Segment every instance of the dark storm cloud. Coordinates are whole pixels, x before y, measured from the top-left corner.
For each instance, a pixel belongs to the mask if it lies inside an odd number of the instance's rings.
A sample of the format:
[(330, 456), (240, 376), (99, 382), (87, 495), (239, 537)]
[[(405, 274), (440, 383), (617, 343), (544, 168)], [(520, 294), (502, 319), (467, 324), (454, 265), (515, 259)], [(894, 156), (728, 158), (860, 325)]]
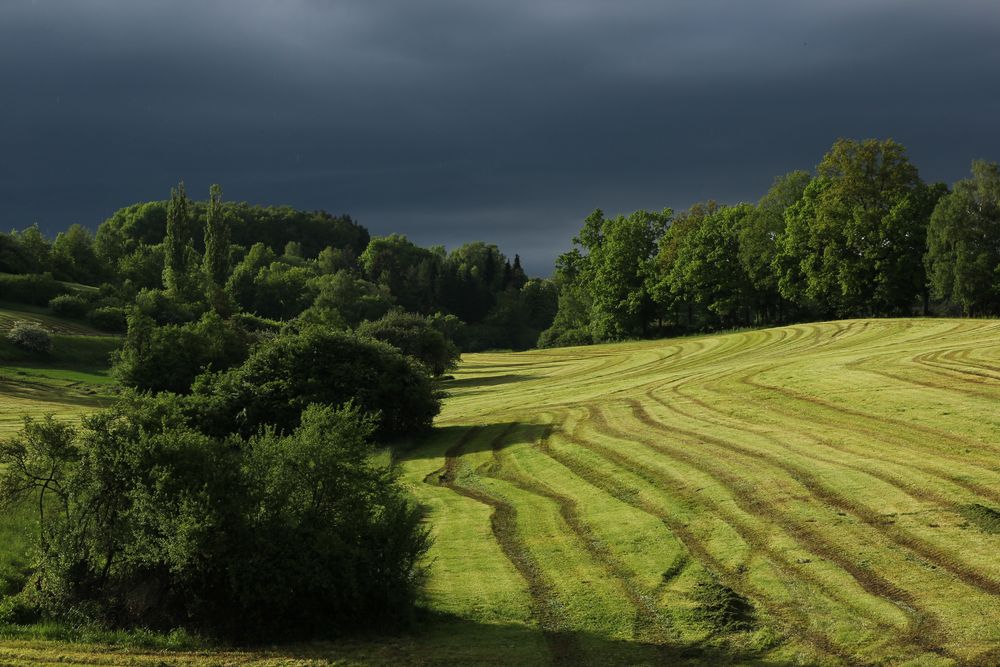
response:
[(389, 1), (347, 2), (235, 0), (158, 2), (6, 0), (0, 10), (0, 225), (8, 229), (38, 221), (51, 231), (77, 221), (94, 226), (115, 209), (139, 199), (162, 198), (180, 177), (200, 196), (214, 180), (223, 183), (227, 198), (349, 212), (376, 233), (403, 232), (422, 243), (453, 245), (480, 237), (522, 254), (530, 270), (545, 274), (590, 209), (680, 208), (709, 197), (728, 202), (759, 197), (776, 174), (813, 166), (837, 136), (891, 136), (904, 143), (926, 179), (951, 181), (963, 176), (972, 157), (1000, 158), (1000, 135), (995, 130), (1000, 104), (1000, 7), (991, 2), (803, 2), (694, 0), (682, 2), (523, 1), (509, 2)]

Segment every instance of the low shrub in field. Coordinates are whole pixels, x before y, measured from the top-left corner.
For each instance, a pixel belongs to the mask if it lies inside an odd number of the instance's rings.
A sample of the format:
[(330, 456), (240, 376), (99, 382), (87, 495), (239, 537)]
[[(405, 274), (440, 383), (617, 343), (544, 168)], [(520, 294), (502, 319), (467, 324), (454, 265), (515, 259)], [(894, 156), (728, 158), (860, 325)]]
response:
[(51, 333), (40, 325), (29, 322), (19, 321), (14, 323), (7, 336), (8, 340), (17, 347), (30, 352), (48, 354), (52, 349), (53, 345)]
[(109, 410), (85, 419), (81, 430), (51, 420), (27, 421), (21, 434), (0, 444), (0, 501), (31, 502), (41, 509), (36, 572), (17, 601), (0, 607), (0, 613), (13, 620), (31, 617), (33, 613), (75, 624), (93, 622), (116, 628), (141, 627), (164, 631), (179, 627), (213, 636), (253, 641), (338, 635), (352, 630), (388, 629), (409, 621), (421, 575), (418, 563), (428, 545), (427, 535), (391, 467), (373, 457), (373, 421), (354, 407), (310, 406), (295, 429), (284, 435), (265, 428), (249, 438), (213, 438), (185, 425), (181, 397), (131, 395)]
[(72, 318), (82, 318), (87, 315), (88, 311), (92, 308), (92, 304), (82, 296), (70, 294), (64, 294), (53, 298), (49, 301), (48, 305), (54, 314), (61, 317)]
[(104, 306), (93, 309), (87, 314), (87, 321), (96, 328), (103, 331), (117, 333), (126, 331), (127, 311), (125, 308), (117, 306)]

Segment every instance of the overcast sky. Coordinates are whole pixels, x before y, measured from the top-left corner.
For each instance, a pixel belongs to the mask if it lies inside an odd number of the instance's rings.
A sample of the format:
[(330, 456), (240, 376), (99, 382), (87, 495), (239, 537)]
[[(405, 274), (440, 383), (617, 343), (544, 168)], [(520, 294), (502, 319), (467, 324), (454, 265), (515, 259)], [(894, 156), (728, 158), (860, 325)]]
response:
[(203, 199), (211, 182), (221, 182), (227, 199), (349, 213), (376, 234), (402, 232), (421, 244), (457, 245), (475, 238), (495, 242), (508, 254), (520, 253), (530, 273), (547, 274), (588, 212), (599, 207), (610, 213), (669, 206), (678, 210), (707, 197), (726, 202), (758, 199), (776, 175), (798, 168), (812, 169), (836, 137), (892, 137), (904, 144), (925, 180), (953, 181), (966, 175), (972, 157), (1000, 160), (1000, 4), (994, 0), (904, 1), (648, 0), (330, 0), (1, 0), (0, 5), (0, 229), (22, 228), (36, 221), (51, 233), (78, 221), (93, 228), (116, 209), (136, 201), (167, 198), (170, 186), (183, 178), (191, 194)]

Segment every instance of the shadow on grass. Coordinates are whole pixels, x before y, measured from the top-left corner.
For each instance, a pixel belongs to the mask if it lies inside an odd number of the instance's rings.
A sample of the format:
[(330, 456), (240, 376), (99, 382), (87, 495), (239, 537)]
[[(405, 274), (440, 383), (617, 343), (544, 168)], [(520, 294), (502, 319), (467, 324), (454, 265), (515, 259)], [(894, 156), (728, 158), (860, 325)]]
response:
[[(66, 650), (66, 642), (72, 642), (74, 658), (81, 658), (91, 652), (105, 664), (121, 664), (111, 656), (119, 653), (130, 664), (259, 664), (284, 664), (301, 661), (311, 664), (429, 666), (529, 666), (566, 665), (598, 667), (624, 665), (781, 665), (757, 652), (704, 645), (666, 645), (611, 639), (588, 633), (566, 634), (567, 643), (580, 647), (572, 656), (554, 654), (539, 628), (520, 624), (487, 623), (424, 611), (411, 631), (393, 634), (371, 634), (333, 640), (281, 645), (242, 646), (218, 644), (177, 631), (166, 635), (139, 630), (128, 632), (64, 630), (57, 623), (22, 627), (0, 625), (0, 643), (14, 641), (29, 642), (34, 650), (57, 656)], [(147, 662), (146, 657), (156, 657), (157, 663)]]
[(521, 422), (498, 422), (482, 426), (470, 425), (435, 427), (431, 433), (409, 450), (400, 454), (401, 461), (452, 457), (492, 450), (498, 451), (514, 445), (535, 443), (548, 436), (548, 426)]
[(525, 381), (539, 379), (539, 376), (524, 374), (500, 374), (498, 375), (476, 376), (443, 381), (441, 385), (444, 390), (463, 388), (486, 387)]
[(779, 665), (772, 659), (765, 659), (760, 653), (709, 645), (658, 644), (612, 639), (589, 633), (566, 633), (564, 644), (579, 647), (572, 655), (555, 655), (540, 628), (519, 624), (483, 623), (468, 619), (424, 611), (415, 629), (403, 634), (367, 637), (272, 648), (266, 652), (274, 658), (355, 662), (374, 665), (501, 665), (505, 666), (562, 665), (594, 666), (637, 665)]

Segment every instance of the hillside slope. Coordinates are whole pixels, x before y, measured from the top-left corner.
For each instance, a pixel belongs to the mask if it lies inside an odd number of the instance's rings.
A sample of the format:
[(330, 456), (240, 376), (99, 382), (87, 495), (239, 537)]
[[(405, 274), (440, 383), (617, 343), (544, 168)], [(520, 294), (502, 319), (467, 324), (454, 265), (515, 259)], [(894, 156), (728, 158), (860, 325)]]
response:
[(450, 388), (438, 438), (405, 463), (411, 489), (430, 508), (436, 538), (430, 582), (433, 607), (484, 623), (522, 624), (538, 629), (538, 651), (572, 663), (605, 654), (609, 662), (686, 658), (699, 661), (905, 662), (1000, 662), (1000, 413), (1000, 322), (944, 320), (865, 320), (803, 325), (719, 336), (506, 354), (468, 355)]
[(426, 510), (435, 541), (428, 563), (428, 615), (412, 636), (230, 653), (187, 653), (64, 644), (9, 635), (0, 644), (0, 662), (118, 664), (309, 664), (499, 664), (995, 664), (1000, 661), (1000, 484), (1000, 321), (906, 319), (830, 322), (714, 336), (525, 352), (466, 355), (453, 381), (434, 435), (401, 460), (406, 483)]

